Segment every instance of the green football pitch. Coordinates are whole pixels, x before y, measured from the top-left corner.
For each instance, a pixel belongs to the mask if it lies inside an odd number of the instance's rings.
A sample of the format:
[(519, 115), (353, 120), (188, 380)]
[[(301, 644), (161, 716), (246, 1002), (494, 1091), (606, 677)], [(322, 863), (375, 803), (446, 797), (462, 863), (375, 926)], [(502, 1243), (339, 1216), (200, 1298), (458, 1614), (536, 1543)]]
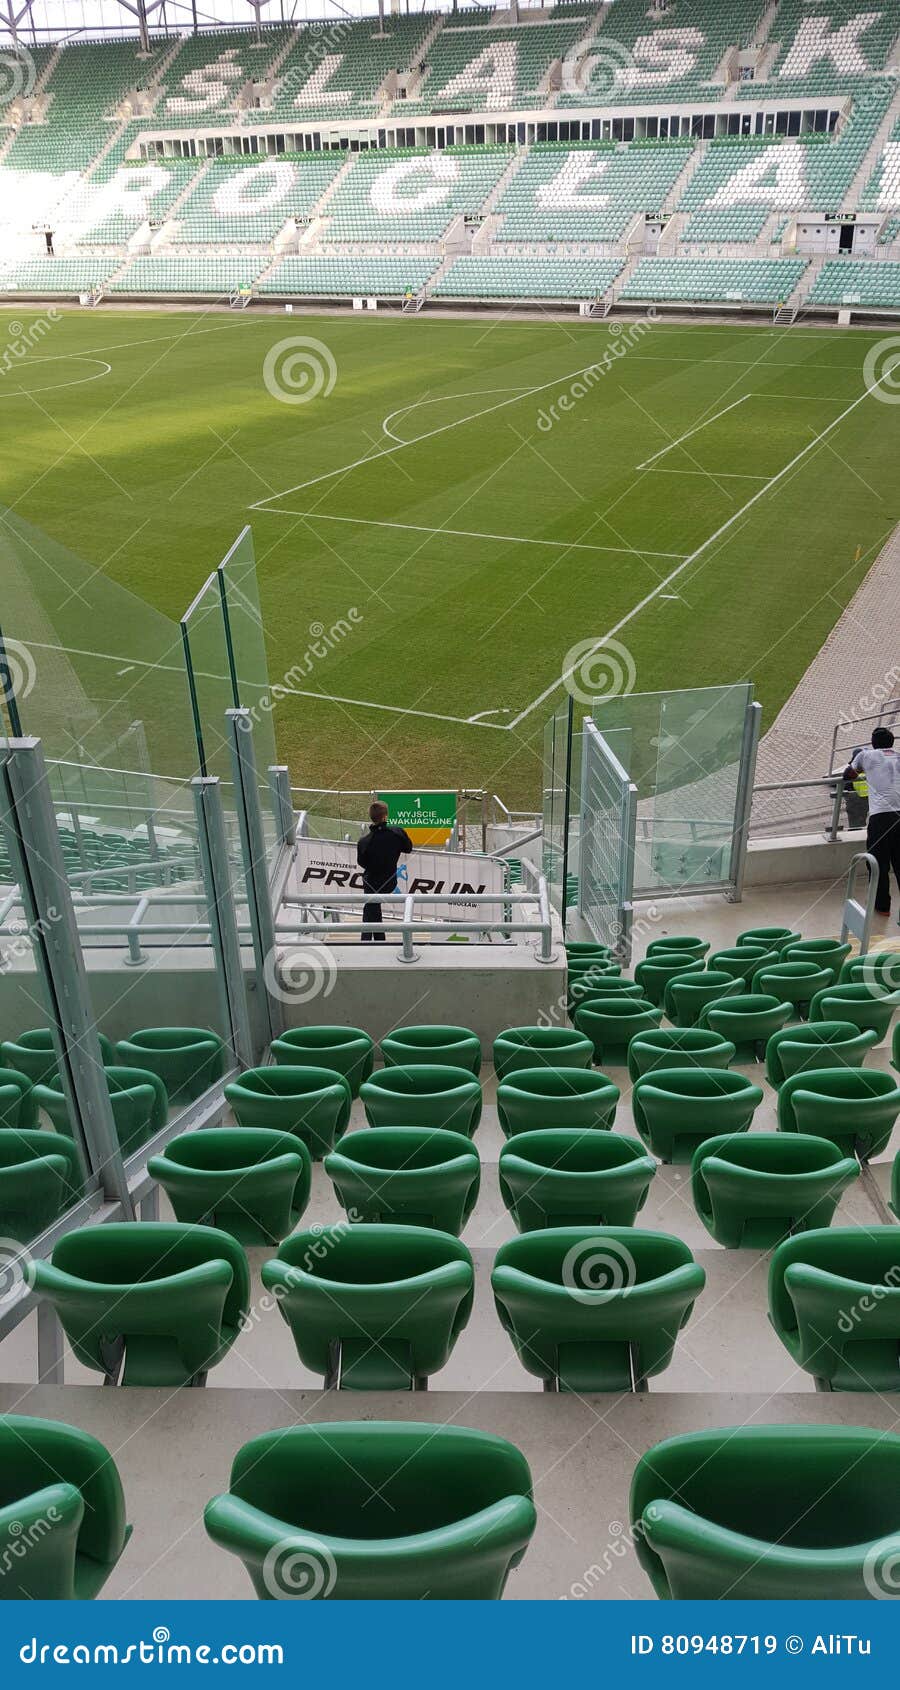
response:
[[(769, 723), (820, 647), (900, 516), (900, 407), (867, 390), (900, 341), (866, 331), (642, 322), (638, 327), (544, 317), (536, 320), (160, 311), (61, 311), (23, 356), (6, 357), (0, 380), (4, 524), (24, 524), (35, 552), (57, 545), (175, 620), (246, 523), (254, 533), (270, 679), (282, 688), (273, 712), (278, 747), (297, 784), (345, 787), (482, 786), (517, 805), (539, 802), (541, 725), (566, 696), (562, 673), (573, 662), (576, 694), (626, 685), (642, 691), (752, 679)], [(126, 667), (143, 659), (115, 617), (94, 616), (91, 652)], [(0, 339), (13, 342), (47, 311), (25, 306), (0, 312)], [(584, 647), (609, 635), (612, 654), (583, 664)]]

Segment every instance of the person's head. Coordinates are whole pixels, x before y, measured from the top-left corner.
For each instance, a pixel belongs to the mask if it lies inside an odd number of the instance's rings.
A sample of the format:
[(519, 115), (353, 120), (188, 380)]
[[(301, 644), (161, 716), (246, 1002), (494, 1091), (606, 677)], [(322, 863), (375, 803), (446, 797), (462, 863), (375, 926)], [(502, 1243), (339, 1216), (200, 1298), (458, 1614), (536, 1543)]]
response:
[(893, 733), (888, 729), (883, 727), (879, 727), (874, 730), (871, 737), (871, 744), (874, 749), (892, 750), (895, 742)]
[(370, 806), (369, 811), (370, 822), (374, 826), (382, 825), (387, 822), (388, 816), (388, 806), (382, 801), (375, 800)]

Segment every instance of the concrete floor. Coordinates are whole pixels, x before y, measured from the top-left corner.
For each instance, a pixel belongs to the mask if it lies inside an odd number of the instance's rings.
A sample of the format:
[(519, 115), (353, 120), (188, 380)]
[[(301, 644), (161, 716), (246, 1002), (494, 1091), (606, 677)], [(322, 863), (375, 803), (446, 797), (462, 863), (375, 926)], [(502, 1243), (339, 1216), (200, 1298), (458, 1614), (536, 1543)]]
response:
[[(522, 1368), (498, 1321), (489, 1282), (494, 1250), (515, 1231), (500, 1197), (496, 1167), (503, 1138), (497, 1119), (493, 1073), (483, 1073), (486, 1109), (475, 1139), (483, 1164), (481, 1195), (464, 1235), (477, 1265), (473, 1315), (444, 1371), (432, 1379), (429, 1392), (417, 1395), (330, 1393), (299, 1362), (289, 1330), (271, 1300), (263, 1297), (258, 1269), (273, 1251), (251, 1250), (253, 1320), (201, 1391), (106, 1390), (67, 1353), (64, 1386), (37, 1386), (36, 1319), (27, 1320), (0, 1347), (0, 1409), (67, 1420), (95, 1433), (114, 1454), (123, 1478), (135, 1534), (105, 1593), (112, 1598), (245, 1597), (251, 1590), (241, 1565), (210, 1546), (201, 1526), (204, 1503), (227, 1485), (231, 1456), (246, 1439), (265, 1429), (307, 1420), (398, 1418), (463, 1424), (500, 1432), (522, 1447), (532, 1466), (540, 1514), (535, 1540), (508, 1588), (509, 1597), (613, 1599), (651, 1594), (625, 1531), (629, 1479), (638, 1456), (659, 1439), (691, 1428), (762, 1421), (794, 1424), (840, 1422), (900, 1430), (900, 1392), (895, 1396), (817, 1394), (811, 1376), (795, 1368), (767, 1320), (767, 1257), (753, 1251), (724, 1251), (707, 1235), (692, 1206), (687, 1168), (662, 1166), (655, 1177), (639, 1226), (671, 1232), (687, 1241), (708, 1277), (667, 1372), (653, 1381), (647, 1395), (596, 1397), (549, 1395)], [(810, 938), (834, 933), (839, 927), (842, 886), (755, 891), (740, 908), (702, 899), (640, 911), (636, 961), (649, 940), (668, 932), (698, 932), (723, 947), (747, 926), (790, 923)], [(882, 1225), (892, 1163), (888, 1154), (844, 1196), (835, 1224)], [(331, 1225), (343, 1218), (324, 1169), (317, 1165), (305, 1225)], [(742, 1070), (765, 1088), (752, 1130), (773, 1129), (775, 1096), (756, 1066)], [(623, 1090), (615, 1130), (635, 1137), (627, 1072), (614, 1068), (611, 1075)], [(890, 1068), (888, 1044), (870, 1054), (868, 1066)], [(365, 1125), (361, 1105), (355, 1104), (351, 1126)]]

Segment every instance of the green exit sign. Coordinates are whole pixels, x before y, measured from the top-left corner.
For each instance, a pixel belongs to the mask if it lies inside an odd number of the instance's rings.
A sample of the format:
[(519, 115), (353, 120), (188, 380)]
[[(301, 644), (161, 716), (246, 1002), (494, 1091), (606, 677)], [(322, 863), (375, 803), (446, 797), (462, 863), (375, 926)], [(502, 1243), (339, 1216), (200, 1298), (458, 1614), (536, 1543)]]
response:
[(444, 842), (451, 834), (456, 824), (457, 792), (381, 792), (377, 796), (388, 805), (389, 820), (392, 825), (404, 828), (416, 842), (423, 843), (422, 834), (443, 836), (439, 842)]

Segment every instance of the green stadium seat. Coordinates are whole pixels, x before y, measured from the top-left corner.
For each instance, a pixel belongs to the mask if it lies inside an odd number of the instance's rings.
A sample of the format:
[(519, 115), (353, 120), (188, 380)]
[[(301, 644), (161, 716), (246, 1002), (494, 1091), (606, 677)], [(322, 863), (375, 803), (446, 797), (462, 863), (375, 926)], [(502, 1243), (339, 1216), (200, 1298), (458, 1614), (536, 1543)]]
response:
[(739, 947), (745, 945), (760, 946), (765, 949), (777, 951), (779, 955), (802, 941), (801, 934), (784, 927), (763, 927), (744, 931), (738, 938), (737, 943)]
[(738, 1061), (754, 1062), (763, 1059), (768, 1040), (791, 1019), (792, 1006), (773, 994), (749, 993), (733, 996), (705, 1006), (698, 1019), (698, 1025), (709, 1027), (735, 1044)]
[(521, 1563), (536, 1525), (530, 1470), (519, 1450), (499, 1436), (454, 1425), (357, 1421), (299, 1425), (264, 1433), (243, 1446), (233, 1462), (229, 1492), (210, 1501), (205, 1513), (205, 1527), (213, 1542), (243, 1560), (259, 1598), (355, 1600), (500, 1599), (510, 1571)]
[(177, 1386), (204, 1383), (207, 1371), (222, 1359), (237, 1337), (250, 1302), (249, 1269), (244, 1251), (228, 1233), (210, 1227), (151, 1222), (93, 1225), (68, 1233), (58, 1241), (49, 1260), (37, 1259), (30, 1264), (29, 1275), (37, 1294), (53, 1305), (78, 1361), (112, 1385), (120, 1380), (123, 1385)]
[(678, 953), (691, 960), (704, 960), (711, 948), (710, 942), (698, 937), (687, 935), (672, 935), (651, 941), (647, 948), (646, 954), (648, 958), (667, 953)]
[(806, 1069), (839, 1068), (861, 1066), (867, 1054), (878, 1041), (878, 1034), (872, 1031), (861, 1031), (851, 1021), (821, 1021), (787, 1027), (771, 1036), (766, 1049), (766, 1078), (772, 1086), (779, 1088), (788, 1077)]
[(880, 996), (873, 995), (869, 985), (863, 982), (836, 984), (819, 991), (813, 999), (810, 1008), (810, 1021), (814, 1023), (835, 1018), (851, 1022), (861, 1030), (875, 1032), (879, 1043), (887, 1036), (895, 1011), (900, 1004), (900, 991), (895, 990)]
[(0, 1129), (12, 1128), (31, 1129), (37, 1127), (38, 1111), (33, 1082), (27, 1075), (9, 1067), (0, 1067)]
[(544, 1066), (515, 1071), (497, 1087), (497, 1108), (500, 1125), (506, 1138), (537, 1129), (563, 1127), (573, 1129), (608, 1130), (612, 1128), (621, 1091), (606, 1075), (595, 1071)]
[(3, 1598), (18, 1601), (90, 1600), (98, 1597), (125, 1549), (132, 1530), (126, 1523), (125, 1500), (117, 1467), (108, 1450), (88, 1432), (66, 1424), (29, 1415), (6, 1414), (0, 1417), (0, 1462), (5, 1475), (0, 1506), (0, 1550), (4, 1563)]
[(493, 1063), (497, 1079), (502, 1080), (522, 1068), (533, 1068), (538, 1061), (545, 1062), (555, 1069), (591, 1067), (593, 1059), (593, 1047), (590, 1040), (573, 1028), (536, 1026), (507, 1029), (495, 1039), (493, 1046)]
[(479, 1156), (471, 1140), (460, 1132), (428, 1127), (378, 1127), (346, 1134), (325, 1159), (325, 1168), (339, 1202), (352, 1222), (392, 1223), (431, 1228), (459, 1237), (473, 1210), (480, 1187), (481, 1168)]
[(362, 1087), (360, 1094), (370, 1126), (400, 1126), (437, 1127), (460, 1133), (471, 1138), (477, 1130), (482, 1111), (482, 1092), (480, 1083), (472, 1074), (454, 1066), (417, 1064), (411, 1067), (396, 1066), (376, 1072)]
[(690, 1028), (655, 1028), (632, 1038), (628, 1050), (628, 1070), (633, 1083), (644, 1074), (675, 1067), (681, 1069), (691, 1064), (706, 1069), (727, 1069), (736, 1056), (735, 1045), (709, 1029), (695, 1026)]
[(871, 1600), (874, 1567), (885, 1543), (897, 1540), (900, 1436), (856, 1426), (741, 1425), (683, 1434), (652, 1447), (638, 1462), (631, 1485), (630, 1519), (636, 1553), (659, 1599), (784, 1601), (786, 1591), (794, 1601)]
[(148, 1160), (148, 1172), (166, 1192), (178, 1222), (209, 1225), (226, 1232), (245, 1245), (275, 1245), (300, 1222), (310, 1197), (311, 1159), (306, 1144), (297, 1134), (259, 1128), (216, 1128), (183, 1134), (169, 1141), (163, 1153)]
[(163, 1083), (170, 1101), (194, 1100), (218, 1080), (224, 1071), (224, 1049), (221, 1037), (207, 1029), (154, 1027), (137, 1031), (115, 1045), (118, 1063), (154, 1072)]
[[(8, 1068), (25, 1075), (32, 1085), (42, 1084), (52, 1086), (57, 1076), (57, 1058), (52, 1034), (49, 1028), (40, 1028), (20, 1033), (16, 1039), (3, 1041), (0, 1045), (1, 1073)], [(115, 1061), (111, 1043), (103, 1034), (98, 1034), (102, 1060), (107, 1067)]]
[(772, 1258), (769, 1279), (769, 1310), (773, 1328), (796, 1364), (832, 1390), (894, 1392), (900, 1390), (898, 1351), (900, 1343), (900, 1230), (895, 1226), (828, 1228), (806, 1232), (781, 1242)]
[(692, 1159), (692, 1197), (697, 1214), (714, 1239), (727, 1248), (771, 1249), (789, 1234), (829, 1226), (842, 1193), (859, 1177), (859, 1164), (851, 1157), (843, 1156), (831, 1140), (806, 1134), (755, 1132), (713, 1137), (698, 1145)]
[(900, 1111), (900, 1089), (889, 1074), (873, 1069), (833, 1066), (820, 1069), (804, 1069), (788, 1077), (779, 1089), (778, 1120), (781, 1132), (814, 1133), (835, 1143), (845, 1155), (856, 1156), (863, 1160), (884, 1154)]
[(801, 962), (813, 962), (821, 968), (833, 970), (834, 978), (838, 978), (852, 948), (850, 944), (830, 939), (815, 939), (813, 940), (801, 940), (787, 947), (782, 953), (782, 960), (786, 963)]
[(660, 1007), (663, 1003), (666, 988), (673, 979), (688, 978), (703, 971), (703, 960), (686, 958), (677, 953), (658, 952), (637, 964), (634, 973), (635, 980), (651, 1003)]
[(281, 1245), (278, 1256), (261, 1267), (263, 1285), (278, 1298), (279, 1310), (292, 1332), (300, 1360), (330, 1386), (356, 1391), (426, 1389), (428, 1377), (444, 1368), (459, 1336), (470, 1318), (474, 1295), (474, 1273), (471, 1254), (455, 1236), (423, 1227), (362, 1223), (330, 1227), (325, 1244), (319, 1232), (296, 1232)]
[(741, 993), (741, 982), (723, 970), (705, 968), (701, 966), (700, 970), (692, 974), (677, 974), (670, 978), (665, 988), (663, 1003), (665, 1015), (677, 1028), (694, 1028), (705, 1005)]
[(755, 991), (772, 995), (784, 1002), (789, 1003), (797, 1016), (804, 1018), (808, 1015), (811, 1002), (816, 993), (834, 983), (835, 971), (831, 968), (818, 966), (813, 961), (782, 961), (761, 967), (753, 977), (752, 985)]
[(430, 1024), (421, 1026), (400, 1027), (380, 1041), (385, 1066), (439, 1065), (462, 1068), (476, 1076), (481, 1072), (481, 1048), (479, 1038), (467, 1028)]
[(299, 1067), (308, 1065), (332, 1070), (347, 1079), (353, 1097), (358, 1096), (360, 1087), (371, 1075), (374, 1063), (374, 1041), (363, 1029), (339, 1026), (306, 1026), (288, 1029), (272, 1042), (271, 1051), (276, 1063)]
[(729, 1069), (707, 1069), (694, 1066), (647, 1073), (635, 1082), (632, 1098), (635, 1127), (654, 1154), (666, 1163), (690, 1161), (696, 1148), (711, 1136), (748, 1132), (756, 1110), (763, 1099), (763, 1091), (744, 1076)]
[(557, 1128), (515, 1134), (501, 1149), (499, 1175), (501, 1195), (520, 1232), (567, 1226), (631, 1226), (645, 1203), (656, 1164), (637, 1141), (609, 1132)]
[(684, 1326), (705, 1283), (705, 1274), (680, 1238), (632, 1228), (565, 1227), (525, 1233), (501, 1246), (496, 1255), (492, 1283), (498, 1315), (526, 1370), (542, 1380), (545, 1388), (581, 1394), (646, 1388), (646, 1381), (669, 1366), (679, 1330)]
[[(128, 1157), (165, 1125), (168, 1113), (168, 1099), (164, 1083), (150, 1070), (113, 1065), (104, 1069), (110, 1095), (114, 1120), (122, 1153)], [(48, 1115), (58, 1133), (71, 1135), (74, 1130), (65, 1093), (55, 1075), (55, 1085), (36, 1084), (33, 1094), (38, 1107)]]
[(349, 1082), (339, 1073), (326, 1067), (278, 1065), (248, 1070), (224, 1087), (224, 1095), (241, 1127), (268, 1128), (296, 1135), (302, 1139), (314, 1160), (321, 1160), (349, 1124), (352, 1100)]
[(749, 984), (761, 967), (772, 965), (779, 961), (781, 953), (778, 948), (762, 946), (742, 945), (721, 950), (711, 955), (708, 960), (708, 967), (717, 971), (726, 973), (736, 980)]
[(576, 1029), (591, 1039), (594, 1049), (594, 1059), (598, 1066), (621, 1065), (626, 1062), (630, 1040), (636, 1036), (657, 1028), (662, 1018), (662, 1009), (653, 1007), (646, 999), (623, 997), (618, 998), (610, 996), (595, 997), (577, 1009), (574, 1018)]

